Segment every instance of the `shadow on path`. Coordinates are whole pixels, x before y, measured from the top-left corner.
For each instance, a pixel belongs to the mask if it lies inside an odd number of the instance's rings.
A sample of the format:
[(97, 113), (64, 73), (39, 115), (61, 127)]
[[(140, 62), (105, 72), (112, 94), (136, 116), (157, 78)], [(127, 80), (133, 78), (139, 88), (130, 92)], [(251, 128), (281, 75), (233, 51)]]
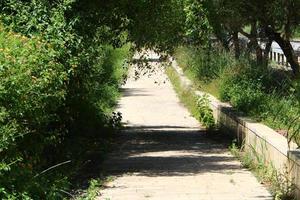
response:
[(120, 141), (115, 148), (116, 150), (108, 156), (110, 158), (104, 162), (102, 167), (106, 172), (108, 174), (116, 176), (129, 173), (135, 173), (136, 175), (151, 176), (180, 176), (191, 175), (199, 173), (206, 173), (208, 172), (225, 173), (242, 167), (235, 162), (233, 157), (222, 153), (227, 151), (224, 144), (220, 144), (220, 141), (215, 141), (209, 138), (208, 133), (191, 128), (179, 126), (142, 126), (140, 127), (130, 127), (120, 132), (117, 140)]
[[(142, 200), (146, 199), (157, 200), (199, 200), (215, 200), (226, 199), (235, 200), (250, 199), (271, 200), (270, 195), (257, 181), (249, 171), (242, 168), (241, 164), (230, 154), (227, 147), (229, 143), (222, 134), (203, 130), (198, 122), (180, 103), (174, 91), (161, 66), (157, 62), (157, 56), (151, 56), (150, 64), (157, 72), (150, 76), (142, 73), (139, 79), (130, 78), (122, 90), (124, 96), (119, 100), (118, 109), (123, 115), (123, 122), (127, 123), (124, 129), (118, 133), (114, 141), (113, 152), (108, 155), (106, 160), (102, 163), (101, 170), (105, 175), (114, 177), (113, 181), (106, 184), (98, 199), (125, 200)], [(133, 78), (138, 67), (133, 67), (132, 75)]]
[(127, 97), (142, 96), (153, 96), (148, 92), (147, 91), (147, 90), (143, 88), (121, 88), (120, 90), (122, 93), (122, 97)]

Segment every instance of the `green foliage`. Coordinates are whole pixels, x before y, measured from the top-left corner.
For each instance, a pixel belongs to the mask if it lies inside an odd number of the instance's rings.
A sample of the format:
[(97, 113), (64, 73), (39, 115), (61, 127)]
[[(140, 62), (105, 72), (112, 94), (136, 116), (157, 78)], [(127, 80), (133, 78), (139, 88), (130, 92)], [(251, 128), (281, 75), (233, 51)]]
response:
[(210, 40), (209, 39), (211, 32), (211, 28), (209, 23), (207, 17), (208, 14), (206, 9), (204, 9), (203, 4), (204, 3), (194, 0), (185, 0), (184, 3), (184, 8), (186, 19), (185, 23), (185, 27), (187, 40), (191, 43), (199, 45), (199, 44), (206, 45), (207, 45)]
[[(295, 58), (294, 51), (290, 44), (290, 40), (293, 36), (293, 34), (297, 34), (297, 30), (300, 24), (300, 15), (298, 11), (300, 7), (300, 2), (295, 0), (289, 0), (285, 1), (279, 0), (255, 0), (251, 1), (239, 0), (202, 0), (203, 7), (207, 12), (207, 17), (210, 25), (216, 38), (223, 46), (227, 51), (234, 50), (236, 58), (239, 58), (241, 51), (245, 51), (250, 52), (256, 55), (257, 62), (262, 65), (267, 63), (267, 56), (263, 57), (263, 52), (268, 56), (268, 48), (262, 48), (258, 41), (270, 44), (274, 41), (278, 43), (283, 51), (294, 74), (297, 77), (299, 73), (299, 65)], [(248, 40), (246, 45), (241, 46), (241, 38), (237, 38), (242, 34)], [(244, 27), (249, 27), (250, 30), (245, 31)]]
[[(289, 173), (289, 169), (286, 167), (284, 167), (284, 172), (277, 172), (272, 163), (268, 163), (263, 155), (258, 154), (255, 147), (251, 146), (245, 147), (245, 144), (238, 148), (235, 139), (229, 147), (230, 152), (241, 161), (243, 166), (249, 168), (263, 184), (267, 184), (270, 188), (275, 200), (286, 200), (295, 199), (294, 194), (295, 186), (290, 179)], [(262, 149), (266, 148), (263, 144)]]
[[(160, 51), (169, 51), (173, 50), (175, 46), (179, 44), (183, 41), (185, 22), (185, 14), (183, 10), (183, 0), (174, 0), (152, 1), (131, 0), (129, 1), (122, 1), (121, 5), (123, 5), (126, 9), (125, 14), (127, 18), (130, 22), (128, 25), (128, 34), (129, 40), (134, 41), (137, 48), (153, 48)], [(116, 4), (120, 4), (120, 1), (116, 1)]]
[(79, 200), (94, 200), (98, 196), (100, 195), (100, 191), (99, 190), (103, 187), (104, 187), (106, 182), (112, 181), (112, 177), (107, 177), (103, 179), (91, 179), (89, 182), (89, 186), (85, 193), (74, 199)]
[[(220, 95), (219, 95), (222, 101), (229, 101), (236, 108), (241, 111), (246, 112), (250, 112), (255, 109), (257, 112), (261, 111), (261, 108), (264, 104), (265, 98), (264, 100), (265, 95), (263, 89), (262, 83), (258, 77), (250, 77), (254, 75), (250, 73), (260, 74), (258, 69), (255, 73), (254, 70), (247, 69), (243, 68), (248, 66), (243, 66), (240, 68), (234, 67), (229, 69), (222, 74), (221, 79), (219, 91)], [(252, 106), (255, 105), (255, 107)]]
[(95, 179), (91, 179), (89, 182), (89, 186), (86, 192), (87, 193), (83, 195), (78, 198), (75, 199), (80, 200), (94, 200), (99, 194), (100, 196), (99, 192), (99, 188), (102, 187), (103, 183), (103, 181)]
[(194, 93), (194, 91), (190, 88), (186, 88), (182, 86), (179, 76), (173, 68), (169, 67), (166, 72), (180, 100), (187, 108), (194, 117), (201, 122), (204, 127), (209, 128), (214, 128), (215, 122), (212, 113), (212, 111), (209, 106), (209, 100), (207, 96), (197, 97)]
[(93, 150), (96, 145), (98, 151), (105, 152), (107, 147), (103, 137), (111, 133), (113, 127), (119, 124), (121, 116), (112, 112), (119, 94), (118, 87), (123, 82), (127, 69), (127, 61), (131, 56), (130, 45), (125, 45), (120, 48), (114, 48), (110, 45), (111, 41), (106, 40), (107, 30), (104, 25), (93, 30), (93, 34), (83, 36), (83, 32), (80, 28), (84, 21), (74, 9), (74, 1), (56, 1), (51, 3), (47, 1), (27, 1), (7, 0), (0, 3), (1, 9), (0, 17), (2, 21), (0, 29), (0, 129), (0, 199), (63, 199), (71, 188), (70, 180), (86, 159), (85, 153)]
[(289, 142), (293, 141), (300, 145), (300, 133), (299, 118), (300, 114), (299, 99), (299, 85), (296, 81), (292, 81), (288, 75), (271, 67), (259, 66), (245, 55), (236, 61), (232, 55), (217, 48), (209, 52), (203, 49), (197, 49), (193, 47), (181, 47), (175, 51), (175, 56), (178, 62), (183, 68), (186, 75), (192, 79), (200, 90), (204, 90), (217, 96), (220, 100), (229, 102), (239, 111), (258, 120), (263, 122), (275, 129), (285, 133)]
[(204, 126), (208, 128), (214, 128), (215, 124), (215, 122), (214, 117), (212, 113), (212, 109), (210, 107), (210, 103), (209, 99), (207, 95), (200, 96), (197, 102), (198, 110), (198, 120), (203, 123)]
[[(40, 39), (30, 39), (15, 33), (5, 31), (1, 26), (0, 41), (0, 46), (1, 50), (0, 59), (1, 72), (0, 70), (1, 84), (0, 102), (1, 106), (1, 138), (0, 142), (1, 146), (1, 156), (0, 185), (9, 188), (2, 188), (3, 192), (0, 196), (4, 198), (12, 198), (11, 192), (6, 196), (6, 190), (12, 191), (18, 196), (17, 192), (24, 191), (19, 195), (25, 195), (26, 190), (34, 190), (37, 197), (41, 191), (35, 189), (38, 185), (27, 185), (22, 182), (27, 179), (28, 182), (33, 181), (34, 171), (45, 165), (45, 160), (41, 159), (45, 146), (59, 142), (60, 136), (65, 133), (58, 127), (53, 126), (60, 119), (57, 111), (63, 104), (65, 99), (67, 75), (62, 64), (55, 61), (55, 52), (52, 47)], [(39, 167), (35, 166), (39, 162)], [(18, 182), (14, 182), (17, 178)]]
[[(115, 127), (120, 126), (121, 114), (113, 112), (119, 93), (118, 88), (125, 78), (132, 47), (127, 41), (134, 41), (134, 47), (138, 49), (146, 47), (167, 51), (172, 49), (174, 45), (183, 41), (185, 28), (185, 21), (184, 2), (175, 0), (157, 1), (102, 1), (62, 0), (58, 1), (42, 0), (2, 0), (0, 4), (0, 19), (2, 24), (0, 36), (0, 126), (1, 135), (0, 148), (0, 198), (7, 199), (60, 199), (67, 195), (71, 187), (70, 181), (82, 164), (90, 151), (97, 149), (101, 155), (106, 151), (109, 142), (107, 138)], [(67, 162), (63, 165), (57, 164)]]
[(196, 79), (200, 79), (205, 82), (210, 82), (210, 80), (217, 78), (221, 74), (222, 74), (224, 70), (233, 64), (234, 66), (236, 61), (227, 52), (223, 51), (219, 51), (215, 49), (211, 48), (205, 48), (207, 49), (199, 48), (195, 48), (194, 46), (184, 47), (185, 46), (177, 48), (174, 54), (183, 70), (194, 80)]
[(101, 181), (93, 179), (90, 181), (90, 185), (87, 192), (88, 195), (87, 196), (85, 199), (89, 200), (93, 200), (94, 199), (99, 195), (97, 191), (100, 186), (102, 185), (101, 182)]
[(293, 37), (294, 38), (299, 39), (300, 37), (300, 28), (298, 27), (297, 27), (294, 32)]

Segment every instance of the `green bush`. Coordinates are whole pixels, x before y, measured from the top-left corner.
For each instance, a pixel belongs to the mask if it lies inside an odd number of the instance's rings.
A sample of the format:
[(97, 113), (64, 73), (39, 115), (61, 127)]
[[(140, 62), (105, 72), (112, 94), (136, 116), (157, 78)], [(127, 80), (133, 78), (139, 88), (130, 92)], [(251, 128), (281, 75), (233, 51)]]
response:
[(275, 129), (285, 132), (287, 137), (300, 145), (300, 129), (299, 122), (300, 113), (299, 98), (300, 90), (298, 82), (290, 79), (289, 75), (270, 66), (266, 67), (257, 65), (256, 62), (246, 55), (242, 55), (240, 59), (236, 60), (233, 55), (218, 48), (212, 50), (206, 49), (198, 49), (194, 47), (180, 47), (175, 52), (175, 56), (179, 64), (183, 69), (187, 76), (193, 80), (200, 89), (213, 94), (220, 98), (220, 100), (231, 103), (235, 109), (243, 113), (267, 124)]
[(113, 48), (106, 36), (109, 31), (105, 26), (90, 27), (89, 34), (85, 34), (84, 26), (85, 22), (74, 8), (74, 1), (63, 0), (54, 2), (29, 0), (29, 1), (8, 0), (0, 2), (0, 20), (2, 21), (0, 29), (0, 159), (0, 199), (61, 199), (66, 196), (72, 186), (70, 181), (83, 164), (86, 154), (95, 148), (99, 151), (106, 151), (108, 142), (103, 138), (111, 133), (113, 126), (118, 125), (121, 116), (113, 113), (119, 93), (118, 88), (123, 81), (127, 70), (127, 61), (131, 56), (130, 45), (124, 45), (119, 48)]
[(45, 160), (41, 158), (46, 145), (58, 143), (60, 139), (60, 135), (65, 133), (60, 128), (53, 126), (60, 120), (57, 111), (64, 104), (66, 93), (66, 87), (67, 75), (63, 65), (55, 60), (55, 52), (52, 47), (39, 38), (29, 39), (21, 35), (5, 31), (2, 26), (0, 29), (0, 74), (1, 90), (0, 88), (1, 125), (0, 150), (1, 154), (0, 185), (8, 188), (2, 188), (0, 195), (5, 195), (6, 190), (10, 191), (7, 198), (13, 193), (21, 192), (23, 196), (27, 190), (33, 189), (35, 193), (43, 192), (29, 187), (37, 187), (32, 185), (26, 185), (23, 181), (33, 181), (34, 171), (45, 165)]
[(225, 69), (234, 65), (235, 61), (230, 55), (224, 51), (219, 51), (215, 49), (204, 49), (192, 47), (179, 47), (175, 52), (175, 56), (178, 61), (180, 66), (182, 66), (184, 71), (188, 74), (194, 79), (197, 79), (205, 82), (209, 82), (211, 80), (216, 78), (222, 74)]
[(198, 99), (197, 104), (198, 110), (197, 110), (198, 115), (197, 117), (199, 121), (203, 123), (203, 124), (206, 128), (211, 129), (215, 127), (215, 122), (212, 109), (210, 107), (210, 101), (207, 95), (203, 95)]
[(212, 110), (209, 106), (209, 100), (208, 96), (205, 95), (201, 97), (199, 97), (195, 95), (193, 90), (183, 87), (180, 82), (180, 77), (179, 79), (177, 72), (171, 67), (166, 68), (166, 73), (170, 80), (180, 100), (187, 108), (192, 115), (205, 127), (209, 129), (211, 129), (215, 127), (215, 121), (213, 115)]
[(220, 90), (220, 95), (222, 100), (227, 101), (225, 100), (230, 101), (233, 106), (239, 110), (245, 112), (249, 111), (254, 108), (253, 105), (256, 105), (257, 109), (259, 109), (261, 103), (263, 103), (263, 99), (264, 95), (262, 91), (260, 90), (260, 86), (258, 85), (254, 85), (253, 83), (249, 83), (245, 82), (247, 83), (242, 83), (229, 85), (230, 83), (227, 85), (225, 84), (221, 85)]
[(257, 80), (246, 77), (245, 73), (242, 73), (240, 69), (232, 67), (234, 68), (228, 68), (227, 72), (221, 75), (220, 78), (219, 96), (222, 101), (228, 101), (236, 108), (241, 111), (246, 112), (250, 112), (254, 110), (259, 111), (265, 102), (264, 101), (265, 94), (263, 92), (261, 83)]
[(299, 39), (300, 37), (300, 28), (298, 27), (295, 31), (293, 35), (293, 37)]

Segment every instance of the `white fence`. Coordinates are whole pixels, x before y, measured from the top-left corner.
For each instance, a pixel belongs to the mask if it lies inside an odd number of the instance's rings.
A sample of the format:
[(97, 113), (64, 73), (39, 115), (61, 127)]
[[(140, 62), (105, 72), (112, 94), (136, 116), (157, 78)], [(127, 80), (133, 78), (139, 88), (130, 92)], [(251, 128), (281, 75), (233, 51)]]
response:
[[(275, 62), (279, 65), (281, 66), (288, 67), (290, 66), (287, 61), (286, 57), (285, 57), (283, 52), (282, 50), (277, 43), (273, 42), (272, 45), (271, 49), (268, 56), (270, 60), (274, 61)], [(296, 56), (297, 59), (300, 64), (300, 42), (291, 42), (292, 45), (294, 49)]]

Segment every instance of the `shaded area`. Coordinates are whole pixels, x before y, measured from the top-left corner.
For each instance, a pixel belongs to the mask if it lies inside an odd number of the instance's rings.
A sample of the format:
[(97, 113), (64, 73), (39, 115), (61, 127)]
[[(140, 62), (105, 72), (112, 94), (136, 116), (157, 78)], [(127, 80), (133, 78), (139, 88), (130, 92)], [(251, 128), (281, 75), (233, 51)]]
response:
[[(100, 195), (99, 199), (129, 200), (154, 199), (152, 200), (165, 199), (179, 200), (186, 199), (237, 199), (270, 199), (269, 193), (261, 186), (248, 170), (243, 169), (239, 161), (235, 160), (228, 150), (228, 140), (224, 140), (224, 134), (204, 130), (196, 119), (192, 117), (185, 107), (181, 105), (164, 73), (156, 73), (152, 76), (143, 75), (138, 79), (129, 79), (125, 85), (127, 97), (121, 98), (119, 111), (123, 113), (122, 121), (126, 127), (115, 137), (114, 151), (108, 155), (108, 159), (103, 162), (101, 168), (105, 175), (112, 176), (114, 180), (106, 184)], [(156, 82), (161, 82), (166, 79), (166, 84), (158, 86)], [(152, 63), (152, 67), (157, 69), (161, 66)], [(128, 98), (128, 94), (133, 97)]]
[(120, 90), (122, 93), (122, 97), (126, 97), (139, 96), (152, 96), (152, 95), (148, 93), (146, 89), (142, 88), (124, 88), (126, 87), (120, 89)]
[(138, 59), (133, 59), (132, 61), (134, 64), (139, 63), (160, 63), (164, 61), (166, 61), (166, 59), (162, 58), (136, 58)]
[[(142, 126), (138, 127), (130, 127), (119, 133), (118, 140), (119, 142), (114, 149), (118, 149), (109, 155), (109, 159), (104, 162), (102, 167), (108, 175), (120, 175), (128, 173), (137, 173), (137, 175), (148, 176), (187, 176), (199, 173), (215, 172), (216, 173), (225, 173), (232, 170), (241, 168), (240, 164), (236, 162), (234, 158), (226, 153), (227, 149), (225, 145), (212, 133), (208, 133), (187, 127), (177, 126)], [(210, 134), (214, 135), (214, 139), (210, 139)]]

